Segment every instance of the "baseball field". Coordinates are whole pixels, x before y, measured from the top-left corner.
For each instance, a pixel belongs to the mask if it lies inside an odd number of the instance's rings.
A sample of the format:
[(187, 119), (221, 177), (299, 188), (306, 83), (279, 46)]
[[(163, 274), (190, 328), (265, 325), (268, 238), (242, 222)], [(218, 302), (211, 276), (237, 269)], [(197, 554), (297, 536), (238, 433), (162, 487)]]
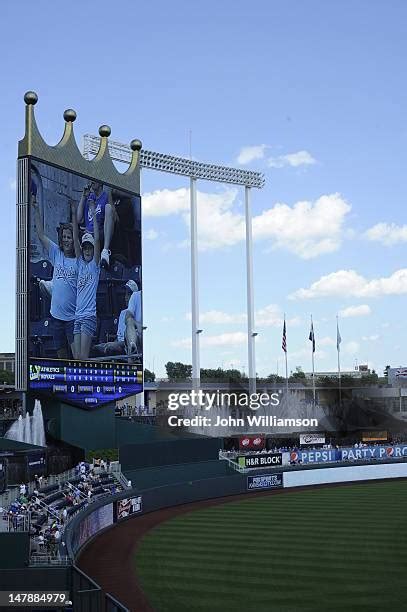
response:
[(345, 611), (407, 610), (407, 481), (392, 481), (311, 489), (243, 499), (187, 512), (161, 522), (145, 533), (135, 549), (134, 562), (138, 581), (153, 609), (159, 612), (206, 611), (334, 612)]

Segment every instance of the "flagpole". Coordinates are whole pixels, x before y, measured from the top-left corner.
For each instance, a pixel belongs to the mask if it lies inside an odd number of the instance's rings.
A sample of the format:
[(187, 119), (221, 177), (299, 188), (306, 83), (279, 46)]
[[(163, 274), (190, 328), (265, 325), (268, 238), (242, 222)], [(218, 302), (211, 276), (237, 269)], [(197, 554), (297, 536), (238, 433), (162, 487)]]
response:
[(313, 390), (313, 404), (315, 409), (316, 400), (315, 379), (314, 357), (315, 347), (315, 336), (313, 326), (313, 321), (312, 316), (311, 314), (311, 319), (312, 339), (312, 370)]
[(338, 378), (339, 398), (339, 405), (341, 405), (341, 378), (340, 359), (340, 344), (341, 340), (339, 331), (338, 318), (338, 314), (337, 316), (337, 351), (338, 371)]
[(284, 312), (283, 338), (282, 339), (282, 348), (285, 354), (285, 361), (286, 381), (286, 389), (287, 399), (288, 397), (288, 367), (287, 352), (286, 331), (286, 317)]

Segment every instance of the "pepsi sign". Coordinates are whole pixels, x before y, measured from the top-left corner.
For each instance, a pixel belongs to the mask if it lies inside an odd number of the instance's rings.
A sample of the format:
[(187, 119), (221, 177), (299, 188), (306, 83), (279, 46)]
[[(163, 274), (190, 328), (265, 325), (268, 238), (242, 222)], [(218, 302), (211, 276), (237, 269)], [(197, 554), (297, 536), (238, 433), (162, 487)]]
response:
[(319, 449), (315, 450), (302, 450), (292, 451), (290, 454), (290, 463), (300, 463), (304, 464), (313, 463), (323, 463), (339, 461), (341, 459), (340, 452), (336, 449)]
[(385, 445), (381, 446), (370, 446), (359, 448), (354, 447), (341, 449), (341, 459), (345, 461), (369, 460), (376, 459), (394, 459), (407, 457), (407, 445), (396, 445), (394, 446)]

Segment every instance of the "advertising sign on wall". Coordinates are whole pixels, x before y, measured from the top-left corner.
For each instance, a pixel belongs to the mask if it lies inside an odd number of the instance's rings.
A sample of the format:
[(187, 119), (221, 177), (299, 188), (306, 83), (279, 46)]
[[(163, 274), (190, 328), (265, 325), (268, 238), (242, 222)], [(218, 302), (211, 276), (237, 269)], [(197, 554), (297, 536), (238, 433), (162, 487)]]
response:
[(263, 450), (265, 446), (265, 434), (248, 434), (239, 437), (239, 450)]
[(116, 502), (116, 520), (118, 521), (127, 517), (134, 514), (138, 513), (142, 511), (142, 499), (141, 495), (136, 497), (123, 499)]
[(142, 331), (141, 240), (141, 197), (39, 161), (30, 160), (29, 243), (29, 332), (28, 336), (29, 388), (35, 392), (54, 396), (63, 401), (83, 407), (92, 407), (132, 395), (142, 390), (142, 370), (143, 354)]
[(405, 385), (407, 382), (407, 367), (401, 367), (397, 368), (388, 368), (388, 382), (393, 385)]
[(113, 524), (113, 502), (104, 506), (98, 508), (84, 518), (80, 524), (78, 530), (74, 533), (73, 546), (75, 552), (89, 539), (101, 530)]
[(27, 467), (27, 474), (29, 479), (32, 480), (35, 475), (44, 475), (46, 472), (46, 458), (45, 453), (35, 453), (26, 455)]
[(302, 450), (292, 451), (290, 454), (290, 462), (295, 463), (300, 463), (304, 464), (313, 463), (323, 463), (339, 461), (341, 458), (340, 451), (333, 449), (323, 449), (319, 450)]
[(278, 473), (274, 474), (255, 476), (248, 476), (248, 480), (247, 485), (248, 490), (280, 488), (283, 487), (283, 473)]
[(237, 458), (238, 463), (240, 467), (247, 468), (263, 468), (282, 465), (282, 453), (267, 453), (269, 454), (247, 455), (241, 456)]
[(325, 434), (317, 433), (303, 433), (305, 434), (300, 434), (300, 445), (306, 445), (325, 444)]
[(352, 460), (350, 461), (359, 460), (384, 459), (395, 459), (405, 457), (407, 457), (407, 445), (383, 446), (370, 446), (359, 448), (349, 447), (351, 448), (344, 448), (340, 450), (342, 460)]
[(386, 431), (373, 431), (369, 432), (364, 432), (362, 435), (362, 440), (363, 442), (367, 442), (386, 441), (388, 438), (388, 432)]

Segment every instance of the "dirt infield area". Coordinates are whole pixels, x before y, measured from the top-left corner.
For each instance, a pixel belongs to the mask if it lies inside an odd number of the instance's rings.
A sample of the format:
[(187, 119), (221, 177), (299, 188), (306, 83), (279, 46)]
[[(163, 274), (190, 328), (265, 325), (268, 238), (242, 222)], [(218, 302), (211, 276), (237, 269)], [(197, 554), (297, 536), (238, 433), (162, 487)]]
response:
[(262, 491), (230, 496), (175, 506), (129, 519), (109, 529), (97, 537), (86, 546), (77, 563), (78, 567), (99, 584), (105, 592), (109, 593), (129, 608), (133, 612), (156, 612), (149, 603), (139, 584), (135, 570), (134, 558), (139, 543), (144, 534), (162, 522), (182, 514), (207, 507), (262, 496), (285, 494), (289, 492), (286, 488), (273, 491)]

